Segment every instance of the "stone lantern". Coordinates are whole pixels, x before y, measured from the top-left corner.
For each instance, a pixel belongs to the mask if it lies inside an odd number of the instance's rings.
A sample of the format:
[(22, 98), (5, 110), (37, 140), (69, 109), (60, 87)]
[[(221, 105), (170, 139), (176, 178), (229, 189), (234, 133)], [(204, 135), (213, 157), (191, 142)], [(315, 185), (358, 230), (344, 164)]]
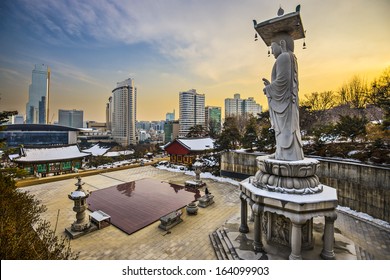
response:
[(199, 182), (197, 183), (202, 184), (202, 180), (200, 179), (200, 175), (202, 170), (201, 170), (203, 166), (203, 164), (199, 158), (200, 157), (197, 157), (194, 164), (193, 165), (194, 170), (195, 174), (195, 182)]
[(206, 185), (200, 178), (200, 175), (202, 171), (203, 164), (201, 160), (200, 160), (198, 156), (192, 166), (194, 169), (195, 175), (195, 179), (193, 180), (188, 180), (184, 183), (187, 187), (198, 188), (202, 187)]
[(76, 212), (76, 221), (73, 222), (70, 228), (65, 229), (68, 234), (73, 238), (77, 238), (79, 236), (89, 232), (91, 228), (91, 224), (88, 216), (86, 216), (87, 205), (86, 201), (90, 194), (82, 188), (83, 183), (80, 177), (78, 177), (78, 182), (74, 185), (77, 186), (77, 189), (68, 195), (69, 199), (73, 200), (74, 204), (73, 211)]

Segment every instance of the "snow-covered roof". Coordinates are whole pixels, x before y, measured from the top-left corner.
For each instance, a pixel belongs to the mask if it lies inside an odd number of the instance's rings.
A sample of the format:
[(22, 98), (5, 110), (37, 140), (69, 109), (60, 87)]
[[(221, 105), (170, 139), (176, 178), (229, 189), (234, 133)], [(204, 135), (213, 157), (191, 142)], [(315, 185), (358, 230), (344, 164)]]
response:
[(108, 152), (104, 154), (104, 156), (111, 157), (115, 157), (123, 155), (129, 155), (134, 154), (134, 151), (132, 150), (126, 150), (124, 151)]
[(19, 162), (46, 162), (60, 160), (72, 159), (85, 157), (90, 155), (90, 153), (80, 152), (78, 145), (71, 145), (67, 146), (56, 147), (34, 148), (21, 148), (21, 154), (22, 154), (19, 158), (15, 158), (14, 161)]
[(209, 137), (205, 138), (178, 138), (169, 143), (164, 146), (163, 147), (164, 150), (173, 143), (176, 142), (188, 149), (190, 151), (201, 151), (210, 150), (214, 149), (214, 144), (215, 140)]
[(190, 150), (193, 151), (200, 151), (214, 149), (214, 144), (215, 140), (212, 140), (214, 139), (207, 137), (209, 138), (181, 138), (175, 139)]
[(102, 147), (98, 144), (97, 144), (87, 149), (83, 150), (83, 152), (91, 153), (94, 156), (100, 156), (105, 154), (110, 148)]

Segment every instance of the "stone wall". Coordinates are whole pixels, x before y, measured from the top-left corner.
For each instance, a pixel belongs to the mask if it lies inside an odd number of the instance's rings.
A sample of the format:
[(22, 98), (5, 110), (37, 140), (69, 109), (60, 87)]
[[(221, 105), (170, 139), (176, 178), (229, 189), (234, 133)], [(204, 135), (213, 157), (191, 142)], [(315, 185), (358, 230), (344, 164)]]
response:
[[(354, 210), (368, 214), (376, 218), (390, 222), (390, 168), (386, 167), (368, 165), (345, 161), (340, 161), (323, 158), (317, 158), (321, 163), (317, 174), (321, 183), (337, 189), (339, 205), (349, 207)], [(221, 176), (232, 177), (240, 180), (253, 175), (257, 172), (256, 157), (260, 155), (259, 153), (250, 153), (229, 151), (224, 153), (221, 158)]]

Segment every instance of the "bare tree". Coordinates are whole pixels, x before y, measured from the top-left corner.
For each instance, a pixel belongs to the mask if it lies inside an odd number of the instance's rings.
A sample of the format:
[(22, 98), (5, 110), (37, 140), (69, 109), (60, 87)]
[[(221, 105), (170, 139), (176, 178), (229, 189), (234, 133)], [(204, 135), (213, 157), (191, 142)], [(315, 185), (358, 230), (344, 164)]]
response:
[(308, 95), (305, 95), (305, 100), (300, 104), (309, 108), (313, 111), (317, 111), (328, 110), (332, 108), (337, 104), (336, 99), (336, 94), (332, 91), (324, 91), (324, 92), (317, 93), (319, 92), (314, 92)]
[(365, 80), (356, 75), (351, 79), (349, 83), (342, 85), (338, 92), (339, 94), (340, 105), (347, 104), (351, 106), (353, 108), (364, 108), (364, 107), (367, 103), (368, 91), (369, 93), (367, 84)]

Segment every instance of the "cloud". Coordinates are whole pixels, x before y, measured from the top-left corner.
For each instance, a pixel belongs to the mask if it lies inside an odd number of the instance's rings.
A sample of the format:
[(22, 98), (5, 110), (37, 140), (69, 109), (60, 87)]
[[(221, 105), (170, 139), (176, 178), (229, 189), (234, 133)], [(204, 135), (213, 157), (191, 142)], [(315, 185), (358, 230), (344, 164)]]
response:
[(43, 0), (39, 1), (19, 0), (17, 2), (24, 19), (29, 24), (31, 29), (38, 33), (42, 39), (53, 45), (70, 46), (80, 44), (86, 47), (95, 43), (102, 46), (113, 44), (125, 44), (130, 46), (139, 43), (146, 43), (150, 45), (160, 54), (180, 64), (191, 73), (206, 80), (215, 81), (253, 65), (252, 57), (246, 55), (251, 47), (247, 45), (252, 43), (253, 29), (251, 21), (252, 8), (244, 1), (230, 1), (228, 6), (225, 1), (190, 1), (168, 0), (161, 1), (149, 0), (120, 1), (106, 0), (82, 1), (71, 0), (63, 1), (55, 1)]

